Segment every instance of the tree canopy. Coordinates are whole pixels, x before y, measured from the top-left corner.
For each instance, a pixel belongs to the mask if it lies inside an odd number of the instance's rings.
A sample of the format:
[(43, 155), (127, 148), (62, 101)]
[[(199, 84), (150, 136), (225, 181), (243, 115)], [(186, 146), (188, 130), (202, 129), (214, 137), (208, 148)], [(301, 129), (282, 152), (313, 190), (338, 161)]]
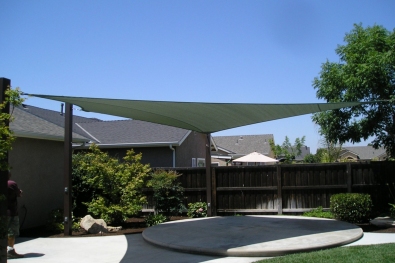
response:
[(336, 52), (339, 57), (339, 62), (333, 62), (327, 61), (322, 64), (320, 75), (313, 80), (313, 87), (317, 89), (316, 96), (329, 102), (372, 101), (382, 101), (369, 104), (365, 104), (348, 108), (317, 113), (313, 115), (312, 120), (320, 126), (320, 132), (328, 142), (343, 144), (347, 141), (354, 143), (374, 136), (374, 140), (370, 143), (376, 148), (382, 146), (386, 148), (388, 157), (395, 157), (395, 28), (392, 32), (379, 25), (365, 28), (360, 24), (355, 26), (344, 38), (345, 44), (337, 47)]
[(293, 146), (292, 144), (291, 144), (288, 137), (286, 136), (284, 141), (282, 145), (275, 145), (274, 141), (272, 140), (269, 141), (271, 149), (272, 150), (274, 154), (276, 159), (284, 158), (284, 163), (285, 163), (289, 164), (293, 162), (297, 156), (301, 155), (302, 151), (301, 149), (304, 144), (305, 140), (305, 135), (301, 138), (296, 138)]

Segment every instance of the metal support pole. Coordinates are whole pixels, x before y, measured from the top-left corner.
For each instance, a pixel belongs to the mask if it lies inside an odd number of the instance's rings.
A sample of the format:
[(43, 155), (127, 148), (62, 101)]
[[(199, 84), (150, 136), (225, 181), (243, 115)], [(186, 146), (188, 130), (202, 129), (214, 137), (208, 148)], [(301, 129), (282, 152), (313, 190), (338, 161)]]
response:
[(211, 164), (211, 134), (209, 133), (207, 134), (206, 135), (206, 154), (205, 158), (206, 170), (206, 199), (208, 207), (207, 210), (207, 216), (210, 217), (213, 215), (212, 210), (211, 202), (212, 196), (212, 183)]
[[(0, 196), (7, 197), (8, 179), (8, 171), (0, 171)], [(7, 263), (7, 236), (3, 236), (5, 237), (0, 237), (0, 263)], [(0, 78), (0, 103), (5, 103), (5, 91), (10, 87), (11, 83), (10, 79)], [(6, 224), (7, 212), (7, 203), (5, 199), (0, 202), (0, 214), (1, 224)], [(3, 110), (2, 108), (2, 113), (9, 113), (9, 104)], [(5, 157), (6, 158), (1, 161), (8, 162), (8, 152)], [(4, 124), (7, 126), (10, 124), (6, 123)], [(6, 235), (6, 231), (4, 234)]]
[(65, 120), (64, 151), (64, 236), (68, 236), (72, 235), (72, 174), (72, 137), (73, 117), (72, 104), (66, 102), (65, 107)]

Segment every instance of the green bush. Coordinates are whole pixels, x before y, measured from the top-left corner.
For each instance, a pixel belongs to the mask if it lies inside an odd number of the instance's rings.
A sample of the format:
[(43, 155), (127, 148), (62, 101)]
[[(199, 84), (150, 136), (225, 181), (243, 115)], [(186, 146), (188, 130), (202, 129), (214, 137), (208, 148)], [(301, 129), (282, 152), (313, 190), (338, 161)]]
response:
[(184, 208), (185, 208), (183, 204), (184, 197), (183, 193), (184, 189), (181, 185), (181, 183), (176, 181), (179, 176), (175, 171), (156, 170), (152, 175), (151, 179), (148, 181), (147, 186), (152, 187), (154, 192), (153, 199), (155, 203), (155, 207), (156, 211), (162, 213), (168, 217), (181, 213)]
[[(47, 221), (46, 228), (48, 231), (56, 233), (60, 233), (64, 231), (64, 223), (63, 218), (64, 214), (62, 209), (54, 209), (49, 213)], [(77, 232), (80, 230), (80, 226), (77, 218), (72, 217), (72, 231)]]
[(394, 219), (395, 219), (395, 204), (388, 204), (391, 206), (390, 209), (390, 217)]
[(165, 216), (161, 214), (151, 214), (145, 218), (145, 222), (148, 227), (149, 227), (166, 222), (167, 220), (166, 216)]
[(330, 219), (334, 218), (333, 214), (329, 211), (323, 211), (322, 205), (318, 207), (309, 211), (303, 213), (303, 216), (309, 217), (326, 218)]
[[(141, 189), (145, 187), (146, 181), (151, 170), (149, 165), (141, 164), (142, 154), (135, 154), (133, 150), (128, 150), (122, 162), (116, 158), (110, 156), (106, 153), (101, 151), (96, 145), (92, 145), (88, 151), (78, 153), (73, 155), (73, 199), (77, 216), (84, 216), (88, 211), (93, 217), (103, 219), (108, 224), (122, 224), (126, 219), (139, 213), (146, 202), (146, 198)], [(86, 211), (77, 208), (83, 205), (87, 207)]]
[(372, 202), (371, 198), (369, 194), (349, 193), (343, 193), (331, 196), (330, 201), (330, 207), (331, 211), (335, 218), (344, 221), (352, 223), (363, 223), (369, 221), (371, 213), (372, 207)]
[(207, 215), (207, 203), (203, 202), (196, 202), (194, 203), (189, 203), (188, 206), (188, 211), (187, 213), (188, 217), (193, 218), (206, 217)]

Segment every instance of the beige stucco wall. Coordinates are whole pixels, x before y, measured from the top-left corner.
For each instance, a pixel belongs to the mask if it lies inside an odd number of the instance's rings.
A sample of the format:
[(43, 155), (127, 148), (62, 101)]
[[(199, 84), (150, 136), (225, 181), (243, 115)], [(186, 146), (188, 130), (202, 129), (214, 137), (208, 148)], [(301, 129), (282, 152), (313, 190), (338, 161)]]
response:
[[(9, 161), (12, 168), (12, 179), (16, 181), (23, 192), (23, 196), (18, 201), (20, 221), (22, 228), (29, 228), (45, 224), (49, 213), (52, 209), (63, 208), (63, 150), (64, 142), (22, 138), (17, 138), (13, 145), (13, 149), (9, 152)], [(27, 212), (24, 208), (25, 205)]]

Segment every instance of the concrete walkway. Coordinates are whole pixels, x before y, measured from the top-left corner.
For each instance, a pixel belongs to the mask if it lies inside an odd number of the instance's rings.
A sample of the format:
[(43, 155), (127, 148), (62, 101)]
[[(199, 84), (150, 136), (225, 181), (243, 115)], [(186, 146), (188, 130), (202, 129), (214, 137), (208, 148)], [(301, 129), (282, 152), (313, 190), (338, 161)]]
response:
[[(165, 263), (190, 262), (192, 263), (203, 262), (217, 263), (230, 262), (239, 262), (243, 263), (252, 262), (270, 257), (245, 257), (219, 256), (192, 254), (178, 252), (150, 244), (144, 240), (142, 234), (133, 234), (131, 235), (125, 235), (101, 237), (39, 238), (34, 239), (22, 238), (17, 239), (16, 249), (18, 253), (25, 254), (25, 258), (9, 260), (9, 262), (57, 262), (61, 263), (66, 262), (107, 263), (145, 262), (154, 263), (158, 262)], [(364, 233), (360, 239), (347, 245), (364, 245), (390, 243), (395, 243), (395, 234)], [(291, 230), (284, 225), (279, 225), (276, 232), (279, 232), (279, 238), (271, 240), (273, 246), (277, 242), (284, 242), (284, 238), (280, 237)], [(297, 232), (288, 234), (302, 238), (304, 236), (296, 233), (300, 230), (294, 230)], [(191, 239), (196, 232), (190, 232), (186, 234)], [(206, 240), (216, 240), (213, 235)], [(317, 222), (321, 223), (323, 221), (313, 220), (309, 223)], [(240, 239), (242, 243), (249, 239)], [(228, 227), (235, 227), (235, 225), (228, 225)], [(334, 233), (327, 232), (329, 236)], [(304, 238), (309, 238), (308, 233)], [(280, 220), (283, 217), (275, 217)], [(195, 220), (203, 222), (206, 220)], [(193, 223), (193, 220), (187, 224)], [(190, 231), (194, 231), (192, 227)]]

